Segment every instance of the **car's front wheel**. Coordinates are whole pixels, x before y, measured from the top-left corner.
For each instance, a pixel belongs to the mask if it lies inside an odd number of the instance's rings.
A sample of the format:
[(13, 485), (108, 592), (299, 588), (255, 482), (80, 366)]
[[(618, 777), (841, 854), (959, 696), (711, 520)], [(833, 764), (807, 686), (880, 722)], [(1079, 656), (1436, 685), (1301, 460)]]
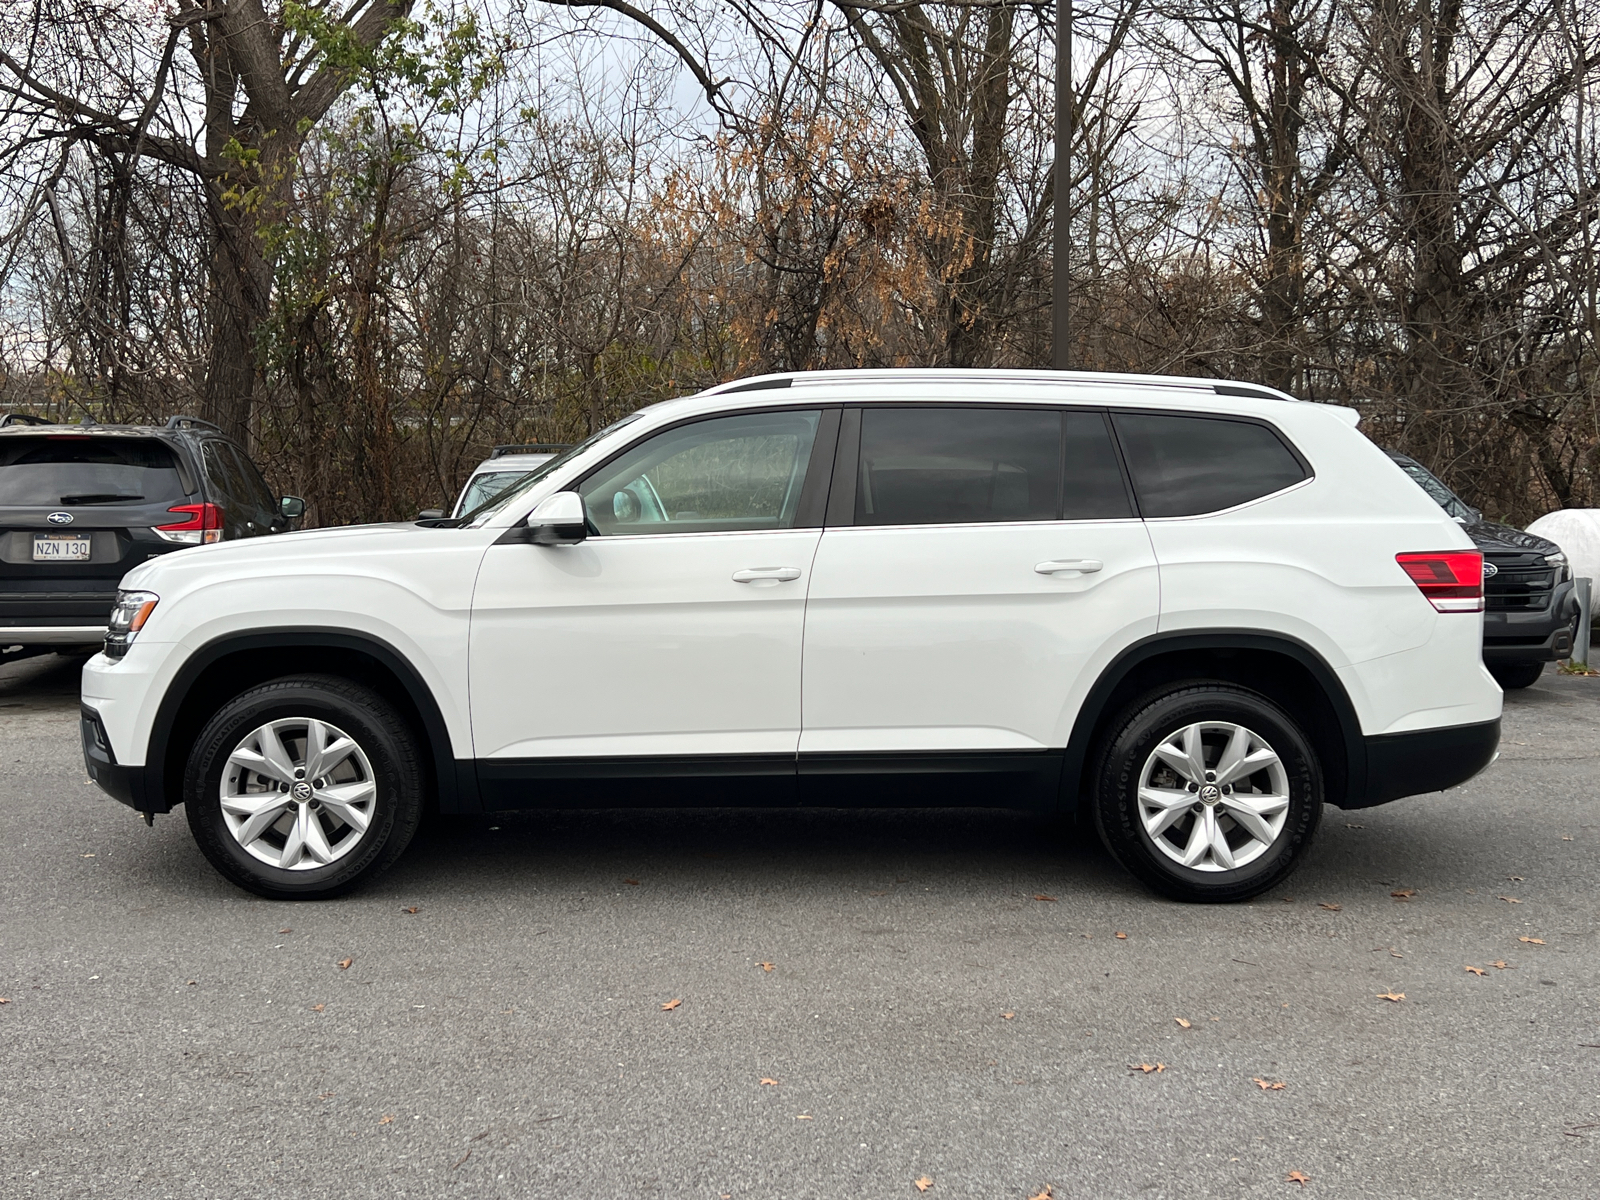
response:
[(200, 849), (221, 874), (251, 892), (274, 899), (321, 899), (342, 893), (389, 866), (407, 846), (420, 821), (425, 794), (414, 734), (393, 707), (368, 688), (330, 675), (276, 679), (245, 691), (227, 703), (203, 729), (191, 751), (183, 785), (188, 820)]
[(1201, 682), (1173, 685), (1145, 696), (1115, 718), (1098, 760), (1093, 808), (1096, 826), (1108, 850), (1133, 874), (1157, 892), (1185, 901), (1223, 902), (1247, 899), (1275, 886), (1292, 871), (1311, 842), (1319, 821), (1323, 795), (1323, 772), (1313, 746), (1288, 714), (1263, 696), (1233, 685)]

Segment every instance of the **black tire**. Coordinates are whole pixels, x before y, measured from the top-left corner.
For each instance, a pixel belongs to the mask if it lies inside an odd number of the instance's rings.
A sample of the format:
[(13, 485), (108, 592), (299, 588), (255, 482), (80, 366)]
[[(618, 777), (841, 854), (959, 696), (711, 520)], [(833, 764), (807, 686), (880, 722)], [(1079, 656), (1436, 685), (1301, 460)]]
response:
[[(307, 675), (277, 679), (249, 689), (227, 702), (202, 731), (191, 749), (184, 778), (184, 799), (189, 826), (203, 854), (220, 873), (243, 889), (273, 900), (326, 899), (346, 892), (386, 869), (400, 856), (417, 830), (423, 812), (426, 789), (416, 736), (392, 706), (368, 688), (334, 676)], [(288, 869), (270, 864), (248, 853), (232, 833), (222, 810), (221, 786), (230, 755), (251, 732), (271, 721), (310, 718), (336, 726), (356, 742), (370, 767), (375, 790), (365, 830), (355, 835), (353, 824), (343, 832), (355, 839), (333, 862), (307, 869)]]
[[(1312, 743), (1280, 707), (1257, 693), (1229, 684), (1194, 681), (1158, 688), (1130, 705), (1110, 724), (1096, 763), (1092, 814), (1102, 841), (1116, 860), (1154, 891), (1174, 899), (1191, 902), (1231, 902), (1249, 899), (1277, 885), (1291, 873), (1312, 842), (1320, 818), (1324, 792), (1322, 768)], [(1158, 848), (1141, 819), (1138, 790), (1141, 773), (1159, 745), (1192, 724), (1214, 722), (1241, 726), (1266, 741), (1282, 766), (1289, 801), (1281, 830), (1263, 852), (1245, 865), (1230, 869), (1207, 870), (1184, 866)], [(1169, 832), (1178, 837), (1200, 820), (1198, 796), (1194, 812), (1181, 816)], [(1244, 838), (1245, 830), (1230, 819), (1228, 837)], [(1208, 750), (1207, 765), (1216, 763), (1214, 746)]]
[(1545, 662), (1537, 660), (1517, 660), (1508, 662), (1496, 662), (1487, 664), (1491, 674), (1503, 690), (1513, 690), (1526, 688), (1538, 681), (1544, 672)]

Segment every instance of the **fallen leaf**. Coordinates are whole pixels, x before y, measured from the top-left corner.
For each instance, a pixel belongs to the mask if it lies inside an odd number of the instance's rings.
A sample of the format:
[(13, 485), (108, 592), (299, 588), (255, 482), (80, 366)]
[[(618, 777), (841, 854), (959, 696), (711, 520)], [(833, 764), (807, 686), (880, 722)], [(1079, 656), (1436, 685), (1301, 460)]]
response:
[(805, 1114), (797, 1115), (795, 1119), (800, 1120), (813, 1120), (814, 1118), (810, 1115)]
[(1166, 1068), (1164, 1063), (1155, 1063), (1157, 1064), (1142, 1063), (1129, 1066), (1129, 1070), (1146, 1074), (1163, 1072)]
[(914, 1181), (914, 1186), (921, 1192), (927, 1192), (933, 1185), (933, 1181), (931, 1177), (923, 1176)]
[(1520, 882), (1525, 881), (1523, 877), (1512, 875), (1514, 876), (1507, 876), (1506, 879), (1513, 882)]
[(1398, 900), (1407, 901), (1419, 893), (1416, 889), (1393, 890), (1390, 896)]
[(1518, 940), (1522, 943), (1537, 945), (1546, 945), (1545, 941), (1542, 939), (1524, 936), (1520, 936)]
[(762, 1077), (759, 1082), (760, 1085), (769, 1086), (779, 1086), (779, 1081), (775, 1079), (767, 1077)]
[(624, 879), (625, 884), (633, 886), (640, 886), (639, 881), (631, 878)]
[(463, 1164), (470, 1158), (473, 1151), (469, 1148), (466, 1153), (452, 1165), (452, 1170), (459, 1168)]
[(277, 931), (279, 935), (283, 934), (287, 934), (292, 932), (292, 928), (284, 928)]
[(1325, 910), (1336, 912), (1342, 911), (1342, 905), (1335, 903), (1325, 903), (1319, 903), (1319, 907)]
[(1345, 827), (1351, 829), (1364, 829), (1364, 825), (1358, 824), (1346, 823)]
[(1477, 976), (1482, 977), (1487, 974), (1486, 970), (1482, 968), (1470, 965), (1465, 965), (1464, 970)]
[(1310, 1182), (1310, 1177), (1299, 1171), (1291, 1171), (1286, 1178), (1286, 1182), (1293, 1182), (1303, 1187)]
[(378, 1122), (379, 1126), (392, 1124), (395, 1118), (391, 1115), (386, 1115)]
[(1520, 899), (1502, 895), (1497, 897), (1498, 898), (1509, 903), (1516, 904), (1523, 903)]
[(1008, 1011), (1000, 1014), (1002, 1019), (1007, 1020), (1012, 1020), (1015, 1016), (1015, 1012)]
[(1284, 903), (1294, 903), (1294, 896), (1285, 896), (1280, 898)]
[(1120, 940), (1127, 940), (1128, 934), (1124, 932), (1116, 932), (1114, 936)]
[(96, 857), (96, 853), (86, 853), (81, 855), (82, 858), (91, 858)]
[(340, 970), (347, 970), (353, 964), (353, 957), (347, 957), (339, 961), (337, 964)]
[(332, 1092), (326, 1092), (328, 1093), (323, 1093), (318, 1096), (318, 1100), (326, 1100), (334, 1097), (338, 1093)]
[(186, 986), (197, 986), (197, 981), (195, 980), (186, 981)]
[(775, 968), (775, 963), (771, 962), (759, 962), (757, 965), (761, 967), (764, 972), (770, 972)]
[(1496, 960), (1489, 965), (1498, 970), (1513, 969), (1516, 969), (1503, 960)]
[(1390, 992), (1377, 994), (1375, 998), (1384, 999), (1393, 1002), (1399, 1002), (1405, 1000), (1406, 997), (1404, 993)]
[(1286, 1084), (1281, 1081), (1271, 1081), (1258, 1077), (1252, 1077), (1252, 1081), (1256, 1083), (1261, 1090), (1285, 1090)]
[(1175, 1017), (1174, 1020), (1182, 1029), (1189, 1029), (1192, 1027), (1192, 1023), (1188, 1020), (1182, 1017)]
[(414, 906), (402, 906), (401, 911), (408, 914), (416, 914), (419, 910), (419, 906), (412, 905)]
[(1561, 840), (1568, 841), (1574, 840), (1571, 835), (1562, 835)]
[(321, 1012), (325, 1010), (326, 1004), (320, 1003), (315, 1005), (311, 1006), (311, 1011), (316, 1012)]
[(0, 997), (0, 1005), (7, 1004), (11, 1002), (10, 998)]
[(670, 1011), (679, 1007), (682, 1003), (681, 999), (676, 998), (660, 1004), (660, 1008), (664, 1011)]
[(1057, 897), (1052, 895), (1044, 894), (1035, 894), (1033, 897), (1034, 900), (1044, 902), (1057, 902)]
[(1035, 1195), (1028, 1197), (1028, 1200), (1053, 1200), (1054, 1195), (1052, 1187), (1047, 1184), (1040, 1192)]

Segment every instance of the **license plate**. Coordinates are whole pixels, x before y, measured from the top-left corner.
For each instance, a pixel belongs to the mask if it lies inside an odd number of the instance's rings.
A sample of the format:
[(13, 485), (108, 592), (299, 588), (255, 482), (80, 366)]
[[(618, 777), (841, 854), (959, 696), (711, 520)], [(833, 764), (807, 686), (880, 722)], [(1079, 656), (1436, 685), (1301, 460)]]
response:
[(90, 559), (91, 537), (86, 534), (42, 534), (33, 536), (33, 561), (86, 561)]

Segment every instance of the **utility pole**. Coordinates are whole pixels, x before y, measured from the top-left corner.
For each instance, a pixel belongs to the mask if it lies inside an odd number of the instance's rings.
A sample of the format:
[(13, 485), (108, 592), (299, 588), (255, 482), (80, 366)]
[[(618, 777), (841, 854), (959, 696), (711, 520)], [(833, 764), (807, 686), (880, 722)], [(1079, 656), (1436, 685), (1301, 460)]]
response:
[(1070, 151), (1074, 110), (1072, 95), (1071, 35), (1072, 12), (1071, 0), (1056, 0), (1056, 61), (1055, 84), (1053, 300), (1052, 366), (1058, 370), (1071, 369), (1068, 263), (1070, 243), (1069, 211), (1070, 195)]

